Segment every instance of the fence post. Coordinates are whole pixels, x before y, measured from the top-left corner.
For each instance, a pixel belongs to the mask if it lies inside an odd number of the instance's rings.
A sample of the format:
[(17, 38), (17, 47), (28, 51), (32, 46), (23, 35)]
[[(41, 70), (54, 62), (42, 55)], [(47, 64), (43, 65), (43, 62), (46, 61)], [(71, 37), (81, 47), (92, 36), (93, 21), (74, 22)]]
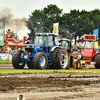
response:
[(23, 95), (19, 95), (19, 100), (22, 100), (23, 99)]

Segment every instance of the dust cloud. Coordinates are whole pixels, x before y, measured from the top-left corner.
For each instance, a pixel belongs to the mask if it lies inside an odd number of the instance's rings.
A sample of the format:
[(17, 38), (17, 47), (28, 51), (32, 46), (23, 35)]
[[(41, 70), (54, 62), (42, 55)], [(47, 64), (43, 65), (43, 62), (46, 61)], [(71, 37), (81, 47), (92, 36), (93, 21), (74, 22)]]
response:
[[(5, 31), (9, 29), (15, 33), (19, 34), (21, 30), (22, 31), (23, 29), (23, 32), (26, 26), (25, 20), (26, 21), (28, 20), (24, 17), (20, 18), (15, 18), (11, 11), (11, 9), (10, 9), (6, 7), (6, 8), (1, 9), (0, 7), (0, 19), (5, 17)], [(23, 33), (22, 32), (22, 34), (23, 34)]]

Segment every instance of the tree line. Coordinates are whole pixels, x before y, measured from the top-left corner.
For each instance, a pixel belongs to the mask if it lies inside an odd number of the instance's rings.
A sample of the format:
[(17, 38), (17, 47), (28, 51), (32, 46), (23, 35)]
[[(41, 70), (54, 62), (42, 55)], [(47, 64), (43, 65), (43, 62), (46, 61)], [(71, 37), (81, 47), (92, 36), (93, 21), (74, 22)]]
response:
[[(74, 9), (75, 10), (70, 10), (70, 13), (63, 13), (63, 9), (58, 8), (56, 5), (53, 5), (51, 4), (46, 7), (40, 10), (37, 10), (37, 9), (30, 14), (32, 15), (29, 15), (29, 19), (27, 20), (32, 20), (34, 27), (34, 29), (38, 32), (52, 32), (53, 30), (53, 23), (55, 23), (59, 22), (59, 34), (63, 36), (64, 37), (65, 37), (76, 31), (77, 31), (75, 35), (74, 34), (74, 39), (77, 36), (81, 37), (82, 35), (92, 33), (94, 29), (99, 28), (100, 30), (100, 10), (98, 9), (93, 10), (91, 11), (87, 11), (83, 10), (81, 11)], [(30, 29), (30, 33), (28, 33), (29, 37), (32, 37), (35, 32), (34, 31), (32, 28), (28, 27)]]

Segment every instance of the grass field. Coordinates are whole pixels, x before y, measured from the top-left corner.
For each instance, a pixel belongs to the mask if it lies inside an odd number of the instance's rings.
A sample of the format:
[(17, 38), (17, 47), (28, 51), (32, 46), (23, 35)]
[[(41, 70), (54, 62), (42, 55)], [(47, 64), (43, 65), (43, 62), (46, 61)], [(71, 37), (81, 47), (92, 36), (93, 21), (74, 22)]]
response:
[(0, 69), (0, 73), (23, 73), (23, 72), (27, 73), (38, 72), (36, 73), (41, 72), (100, 72), (100, 69), (96, 70), (91, 69), (93, 70), (89, 69), (72, 69), (74, 70), (66, 69), (61, 70), (63, 69), (57, 70), (48, 70), (50, 69), (46, 70), (38, 70), (32, 69), (34, 70), (30, 69), (14, 69), (16, 70), (10, 69), (2, 69), (1, 71)]
[(11, 62), (13, 61), (9, 60), (9, 62), (8, 62), (5, 60), (0, 60), (0, 63), (13, 63)]
[[(14, 69), (16, 70), (10, 69), (2, 69), (1, 68), (0, 73), (21, 73), (25, 72), (25, 73), (38, 72), (100, 72), (100, 69), (95, 70), (97, 69), (71, 69), (73, 70), (69, 69), (65, 69), (53, 70), (45, 69), (47, 70), (42, 70), (28, 69)], [(5, 60), (0, 60), (0, 63), (11, 63), (13, 62), (11, 60), (8, 62)]]

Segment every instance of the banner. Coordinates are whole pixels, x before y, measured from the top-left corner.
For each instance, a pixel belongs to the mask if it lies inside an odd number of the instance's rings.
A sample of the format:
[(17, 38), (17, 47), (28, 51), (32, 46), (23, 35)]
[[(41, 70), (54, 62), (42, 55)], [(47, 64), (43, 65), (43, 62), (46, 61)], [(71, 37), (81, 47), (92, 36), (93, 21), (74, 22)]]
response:
[(1, 18), (3, 19), (0, 19), (0, 46), (3, 46), (4, 44), (4, 39), (5, 27), (5, 18)]
[(96, 35), (97, 37), (97, 39), (99, 39), (98, 36), (98, 29), (94, 29), (93, 31), (93, 35)]
[(8, 56), (10, 61), (11, 59), (12, 61), (12, 55), (7, 53), (0, 53), (0, 60), (7, 60)]
[(53, 23), (53, 33), (56, 35), (60, 34), (59, 33), (59, 23)]
[(98, 41), (97, 41), (95, 42), (94, 43), (94, 48), (98, 48)]

